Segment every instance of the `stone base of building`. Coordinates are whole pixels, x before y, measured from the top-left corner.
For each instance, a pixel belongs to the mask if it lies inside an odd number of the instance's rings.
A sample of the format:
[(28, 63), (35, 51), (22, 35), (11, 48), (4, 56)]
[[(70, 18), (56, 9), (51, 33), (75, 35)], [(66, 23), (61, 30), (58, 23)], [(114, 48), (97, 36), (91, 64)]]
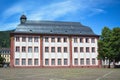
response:
[(97, 66), (99, 65), (95, 66), (13, 66), (10, 68), (101, 68), (101, 66)]

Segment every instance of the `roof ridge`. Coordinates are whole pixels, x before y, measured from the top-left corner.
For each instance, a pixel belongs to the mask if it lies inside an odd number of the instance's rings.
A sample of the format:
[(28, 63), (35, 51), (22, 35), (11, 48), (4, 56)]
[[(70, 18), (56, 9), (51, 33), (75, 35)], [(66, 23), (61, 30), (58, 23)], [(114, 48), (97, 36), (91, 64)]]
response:
[(60, 24), (64, 25), (62, 24), (67, 25), (81, 25), (81, 23), (79, 22), (69, 22), (65, 21), (67, 22), (63, 21), (53, 21), (41, 20), (28, 20), (24, 23), (27, 24), (51, 24), (56, 25), (54, 24), (59, 25), (57, 24), (62, 25)]

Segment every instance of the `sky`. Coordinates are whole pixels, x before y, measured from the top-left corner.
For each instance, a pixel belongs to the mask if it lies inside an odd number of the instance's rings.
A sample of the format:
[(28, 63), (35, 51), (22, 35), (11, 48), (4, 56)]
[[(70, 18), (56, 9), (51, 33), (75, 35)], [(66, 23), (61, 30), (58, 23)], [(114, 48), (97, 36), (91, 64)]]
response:
[(115, 27), (120, 27), (120, 0), (0, 0), (0, 31), (3, 31), (15, 29), (20, 22), (20, 16), (24, 14), (27, 18), (29, 20), (42, 20), (59, 21), (64, 21), (79, 22), (84, 25), (87, 26), (88, 26), (92, 29), (94, 33), (100, 35), (102, 30), (105, 26), (110, 27), (108, 28), (112, 29)]

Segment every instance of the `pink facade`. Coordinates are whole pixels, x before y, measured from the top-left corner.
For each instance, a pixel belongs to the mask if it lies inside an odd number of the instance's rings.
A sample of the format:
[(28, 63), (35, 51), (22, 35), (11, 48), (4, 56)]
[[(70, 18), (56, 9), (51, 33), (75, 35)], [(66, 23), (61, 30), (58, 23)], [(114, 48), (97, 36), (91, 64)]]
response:
[(43, 35), (32, 35), (18, 34), (14, 34), (14, 36), (15, 37), (11, 36), (11, 67), (100, 67), (99, 59), (98, 61), (97, 58), (97, 54), (98, 56), (97, 47), (97, 43), (98, 37), (90, 36), (83, 36), (85, 37), (79, 36), (65, 36), (57, 35), (59, 36), (53, 35), (47, 35), (49, 36)]
[(10, 33), (11, 45), (11, 51), (10, 56), (11, 54), (10, 60), (11, 58), (10, 66), (13, 67), (56, 67), (72, 67), (70, 68), (77, 67), (100, 67), (100, 62), (97, 58), (98, 54), (97, 50), (98, 48), (97, 41), (98, 43), (99, 36), (93, 33), (93, 31), (88, 27), (84, 26), (80, 23), (76, 22), (68, 22), (50, 21), (28, 21), (25, 15), (22, 15), (20, 19), (21, 21), (21, 23), (19, 24), (14, 32)]

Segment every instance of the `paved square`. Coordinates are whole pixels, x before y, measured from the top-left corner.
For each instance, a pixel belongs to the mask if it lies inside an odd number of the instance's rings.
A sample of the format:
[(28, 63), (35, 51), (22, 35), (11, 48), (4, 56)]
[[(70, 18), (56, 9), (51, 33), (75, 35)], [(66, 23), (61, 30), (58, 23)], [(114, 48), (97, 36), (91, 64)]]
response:
[(89, 68), (54, 68), (56, 69), (50, 68), (0, 68), (0, 80), (120, 80), (120, 69), (109, 69), (93, 68), (95, 69)]

